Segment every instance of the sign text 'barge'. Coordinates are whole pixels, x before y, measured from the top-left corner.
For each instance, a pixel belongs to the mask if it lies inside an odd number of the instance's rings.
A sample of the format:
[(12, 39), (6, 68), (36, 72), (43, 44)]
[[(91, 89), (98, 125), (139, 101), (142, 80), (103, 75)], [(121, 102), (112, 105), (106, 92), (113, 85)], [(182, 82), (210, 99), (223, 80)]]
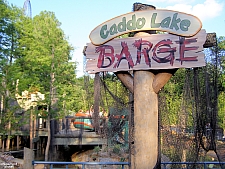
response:
[(116, 39), (103, 45), (97, 46), (89, 43), (87, 47), (86, 54), (87, 61), (86, 70), (90, 73), (94, 73), (102, 71), (107, 71), (114, 72), (119, 71), (136, 70), (159, 69), (179, 68), (198, 67), (205, 66), (205, 63), (203, 51), (203, 44), (205, 43), (206, 35), (205, 30), (201, 30), (197, 35), (188, 38), (169, 34), (157, 34), (143, 37), (131, 38)]

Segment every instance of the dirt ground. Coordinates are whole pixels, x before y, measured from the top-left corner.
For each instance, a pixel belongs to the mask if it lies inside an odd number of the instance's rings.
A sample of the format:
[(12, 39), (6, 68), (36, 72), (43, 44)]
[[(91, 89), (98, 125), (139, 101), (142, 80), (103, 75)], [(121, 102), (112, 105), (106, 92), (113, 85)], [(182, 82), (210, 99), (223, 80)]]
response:
[(34, 166), (34, 169), (44, 169), (44, 164), (38, 164)]
[(14, 158), (11, 156), (7, 156), (1, 153), (0, 154), (0, 169), (8, 168), (12, 168), (12, 166), (16, 169), (22, 169), (23, 164), (23, 160), (21, 159)]

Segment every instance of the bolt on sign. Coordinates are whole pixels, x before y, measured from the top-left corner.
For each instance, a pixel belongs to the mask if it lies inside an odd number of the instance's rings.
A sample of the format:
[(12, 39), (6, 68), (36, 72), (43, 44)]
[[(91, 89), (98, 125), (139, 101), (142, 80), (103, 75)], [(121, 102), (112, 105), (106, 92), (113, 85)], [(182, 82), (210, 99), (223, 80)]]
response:
[[(90, 73), (94, 73), (102, 71), (108, 71), (113, 72), (120, 71), (137, 70), (160, 69), (182, 68), (198, 67), (205, 66), (205, 63), (203, 51), (203, 45), (206, 39), (206, 34), (205, 30), (201, 30), (202, 25), (200, 20), (195, 16), (175, 11), (165, 10), (147, 10), (145, 11), (138, 11), (122, 15), (105, 22), (94, 29), (89, 36), (92, 43), (87, 43), (86, 56), (87, 62), (86, 67), (86, 71)], [(143, 31), (145, 30), (157, 30), (167, 32), (166, 34), (153, 34), (148, 36), (127, 38), (115, 38), (121, 35), (130, 32), (139, 31)]]

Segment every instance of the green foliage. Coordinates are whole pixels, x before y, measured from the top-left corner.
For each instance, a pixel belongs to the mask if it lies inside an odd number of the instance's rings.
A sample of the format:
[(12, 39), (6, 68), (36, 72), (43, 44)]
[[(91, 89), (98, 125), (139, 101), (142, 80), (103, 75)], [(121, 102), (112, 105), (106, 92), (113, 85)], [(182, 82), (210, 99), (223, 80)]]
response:
[[(53, 109), (51, 116), (54, 118), (58, 118), (69, 114), (73, 111), (77, 110), (83, 106), (81, 103), (86, 92), (82, 88), (83, 86), (79, 80), (77, 80), (75, 72), (76, 64), (71, 62), (71, 55), (73, 48), (69, 43), (62, 29), (60, 28), (61, 24), (57, 19), (54, 13), (45, 11), (34, 17), (33, 19), (25, 16), (22, 9), (13, 6), (9, 6), (6, 2), (0, 0), (0, 7), (1, 11), (0, 20), (0, 33), (1, 35), (0, 42), (0, 101), (4, 105), (2, 110), (0, 127), (3, 131), (7, 126), (9, 122), (12, 123), (11, 128), (15, 129), (19, 127), (19, 124), (23, 124), (21, 120), (22, 116), (18, 116), (16, 112), (21, 112), (21, 108), (16, 104), (15, 94), (27, 90), (31, 93), (37, 92), (38, 91), (45, 94), (45, 101), (39, 104), (44, 104)], [(23, 118), (23, 122), (25, 122), (25, 115)], [(16, 83), (19, 79), (19, 84)]]
[(160, 93), (160, 97), (164, 98), (165, 102), (160, 104), (165, 104), (165, 106), (159, 105), (161, 110), (160, 109), (161, 114), (162, 122), (164, 125), (177, 125), (179, 120), (179, 118), (182, 112), (182, 108), (183, 88), (184, 83), (185, 79), (185, 69), (179, 69), (166, 85), (164, 87), (161, 91)]
[[(101, 96), (100, 101), (100, 105), (102, 112), (104, 109), (107, 113), (110, 107), (124, 108), (129, 101), (129, 92), (126, 88), (116, 76), (112, 73), (104, 73), (104, 75), (100, 74), (102, 80), (101, 81), (101, 92), (100, 96)], [(80, 85), (83, 85), (82, 92), (82, 103), (79, 105), (83, 107), (81, 109), (89, 111), (90, 107), (94, 104), (94, 80), (92, 77), (88, 76), (84, 76), (84, 77), (78, 79)]]
[[(52, 12), (43, 11), (38, 15), (34, 17), (32, 21), (26, 18), (19, 24), (22, 25), (24, 21), (26, 24), (23, 28), (23, 32), (20, 39), (20, 47), (21, 55), (15, 62), (21, 69), (21, 74), (19, 87), (20, 91), (27, 90), (31, 92), (39, 91), (45, 94), (45, 101), (48, 106), (49, 104), (50, 110), (53, 109), (55, 110), (50, 115), (55, 118), (59, 118), (63, 116), (68, 115), (70, 111), (74, 110), (75, 102), (72, 94), (76, 93), (75, 90), (79, 90), (79, 87), (76, 87), (76, 76), (75, 71), (76, 67), (76, 63), (70, 62), (71, 57), (71, 53), (73, 48), (68, 42), (64, 34), (64, 33), (60, 27), (61, 23), (57, 19), (54, 13)], [(57, 100), (57, 105), (55, 104)], [(54, 105), (54, 109), (52, 106)]]
[(17, 57), (18, 52), (18, 48), (19, 30), (16, 25), (16, 23), (22, 15), (22, 11), (16, 7), (10, 6), (4, 1), (0, 0), (0, 7), (1, 11), (0, 20), (0, 36), (1, 34), (0, 43), (0, 93), (1, 111), (1, 115), (0, 119), (1, 121), (0, 125), (1, 133), (6, 133), (13, 129), (18, 129), (20, 125), (19, 121), (21, 120), (21, 116), (16, 116), (16, 112), (21, 111), (17, 104), (16, 106), (15, 95), (15, 88), (16, 79), (19, 73), (19, 68), (14, 65), (14, 62)]
[[(29, 110), (27, 117), (19, 115), (22, 110), (15, 102), (15, 94), (27, 90), (31, 93), (38, 91), (44, 94), (46, 99), (42, 104), (47, 105), (50, 109), (51, 117), (55, 119), (60, 118), (74, 113), (81, 109), (85, 110), (89, 110), (94, 103), (94, 79), (89, 76), (77, 78), (76, 73), (77, 63), (71, 62), (73, 48), (61, 28), (61, 24), (53, 12), (44, 11), (33, 18), (26, 17), (23, 13), (23, 10), (13, 6), (8, 5), (6, 1), (0, 0), (0, 10), (1, 8), (0, 20), (0, 101), (3, 105), (0, 120), (0, 131), (4, 134), (10, 131), (7, 125), (11, 124), (11, 129), (19, 129), (20, 126), (27, 122), (29, 115)], [(185, 80), (186, 69), (179, 69), (159, 93), (160, 103), (159, 108), (163, 125), (178, 125), (181, 117), (185, 116), (185, 122), (187, 127), (193, 127), (194, 120), (193, 105), (194, 96), (191, 93), (184, 106), (184, 98), (185, 92), (184, 86), (188, 86), (186, 78)], [(225, 96), (224, 92), (225, 86), (225, 37), (218, 37), (218, 46), (209, 49), (209, 54), (206, 58), (207, 62), (207, 71), (209, 74), (218, 73), (218, 125), (225, 130), (225, 111), (224, 107), (225, 103)], [(100, 75), (103, 82), (101, 85), (101, 97), (100, 106), (106, 111), (111, 107), (124, 108), (124, 103), (129, 102), (129, 92), (126, 88), (114, 74), (109, 73), (105, 73)], [(164, 152), (173, 159), (179, 159), (180, 152), (176, 153), (176, 147), (170, 147)], [(122, 146), (118, 144), (113, 147), (113, 152), (119, 154)], [(219, 63), (216, 63), (214, 57), (216, 54), (219, 59)], [(94, 151), (99, 152), (101, 147), (96, 146)], [(125, 34), (120, 38), (127, 38), (131, 34)], [(205, 81), (200, 78), (200, 84), (204, 86)], [(213, 80), (213, 76), (209, 76), (211, 83)], [(47, 118), (48, 110), (44, 112)], [(19, 85), (15, 84), (19, 78)], [(41, 112), (36, 111), (37, 115)], [(203, 72), (200, 77), (204, 76)]]
[(218, 53), (219, 61), (218, 80), (218, 126), (224, 129), (225, 129), (225, 99), (224, 101), (225, 95), (225, 38), (224, 36), (220, 36), (217, 41), (218, 45)]
[(103, 78), (103, 83), (106, 85), (101, 88), (103, 88), (102, 93), (102, 104), (101, 106), (106, 110), (110, 107), (115, 107), (115, 105), (118, 109), (122, 108), (121, 109), (129, 102), (129, 92), (128, 90), (114, 74), (109, 74), (108, 72)]
[(114, 153), (119, 155), (121, 150), (121, 145), (119, 144), (117, 144), (113, 146), (113, 151), (112, 149), (113, 153)]
[(93, 152), (98, 154), (101, 150), (102, 149), (98, 146), (95, 146), (93, 150)]

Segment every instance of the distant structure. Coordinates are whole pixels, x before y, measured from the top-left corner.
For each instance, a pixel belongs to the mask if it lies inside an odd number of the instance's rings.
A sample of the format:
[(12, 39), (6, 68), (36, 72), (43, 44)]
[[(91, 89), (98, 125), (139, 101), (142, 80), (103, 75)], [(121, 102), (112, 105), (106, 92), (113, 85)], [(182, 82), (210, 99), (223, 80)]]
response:
[(86, 54), (85, 53), (87, 46), (84, 46), (83, 51), (83, 72), (86, 77), (88, 74), (86, 71)]
[(23, 7), (24, 13), (25, 15), (31, 18), (32, 18), (32, 15), (31, 4), (30, 0), (25, 0)]
[(35, 107), (38, 106), (39, 102), (45, 100), (45, 94), (43, 94), (37, 91), (33, 92), (32, 93), (27, 91), (28, 90), (26, 90), (22, 92), (22, 95), (18, 95), (20, 94), (16, 93), (16, 99), (19, 105), (22, 109), (26, 111), (30, 109), (31, 107)]

